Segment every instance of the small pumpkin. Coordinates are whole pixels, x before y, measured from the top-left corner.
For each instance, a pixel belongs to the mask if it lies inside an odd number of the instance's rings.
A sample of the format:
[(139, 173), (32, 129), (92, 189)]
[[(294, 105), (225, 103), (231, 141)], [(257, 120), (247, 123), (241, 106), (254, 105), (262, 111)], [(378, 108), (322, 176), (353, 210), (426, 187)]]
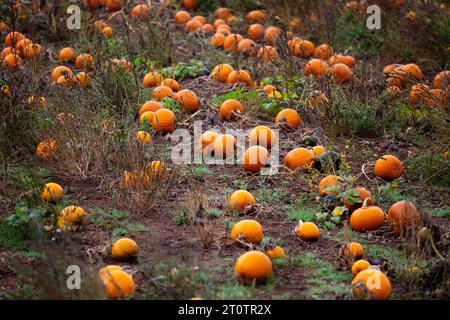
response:
[(189, 12), (182, 10), (181, 10), (177, 12), (174, 17), (175, 21), (176, 24), (183, 25), (192, 18)]
[[(256, 53), (256, 43), (251, 39), (244, 39), (238, 43), (238, 51), (247, 55), (254, 55), (252, 54)], [(242, 82), (244, 81), (239, 81)]]
[(225, 51), (237, 52), (239, 51), (238, 46), (239, 42), (243, 40), (244, 39), (242, 35), (238, 34), (231, 34), (227, 36), (224, 42), (223, 47)]
[(155, 116), (152, 121), (152, 124), (153, 130), (158, 131), (156, 132), (170, 133), (174, 131), (176, 126), (176, 118), (175, 114), (170, 110), (165, 108), (161, 108), (163, 109), (160, 109), (155, 112)]
[(238, 280), (241, 284), (250, 284), (254, 282), (259, 283), (263, 283), (271, 276), (273, 272), (271, 259), (264, 253), (256, 250), (252, 250), (241, 255), (237, 260), (235, 266), (235, 275)]
[(272, 260), (275, 259), (285, 258), (286, 256), (286, 255), (282, 247), (278, 246), (273, 246), (267, 250), (266, 249), (266, 253)]
[(14, 31), (10, 33), (5, 37), (5, 47), (15, 47), (17, 43), (26, 38), (25, 37), (22, 33), (21, 33), (17, 31)]
[(318, 59), (311, 59), (306, 65), (304, 71), (305, 76), (309, 76), (311, 75), (315, 77), (320, 77), (325, 75), (327, 71), (328, 67), (327, 63), (322, 60)]
[(75, 60), (76, 58), (74, 49), (70, 47), (66, 47), (66, 48), (61, 49), (58, 56), (60, 61), (66, 62), (70, 62)]
[(284, 128), (289, 130), (290, 129), (295, 129), (299, 127), (302, 123), (302, 120), (297, 111), (293, 109), (289, 108), (285, 108), (278, 113), (275, 119), (275, 123), (279, 125), (282, 129)]
[(269, 62), (275, 60), (279, 58), (279, 55), (277, 50), (275, 47), (268, 45), (264, 45), (259, 49), (257, 53), (257, 57), (261, 59), (262, 61)]
[(223, 120), (241, 118), (244, 113), (244, 108), (240, 102), (234, 99), (228, 99), (223, 102), (220, 106), (219, 111), (221, 116)]
[(187, 9), (193, 10), (197, 9), (199, 5), (198, 0), (182, 0), (182, 6)]
[(217, 138), (219, 135), (217, 132), (213, 131), (205, 131), (201, 136), (199, 139), (198, 143), (198, 147), (202, 152), (203, 153), (208, 149), (205, 149), (209, 146), (212, 146), (209, 148), (207, 148), (211, 151), (213, 151), (211, 147), (212, 147), (214, 142)]
[(169, 87), (164, 85), (160, 85), (153, 89), (151, 96), (156, 99), (163, 99), (167, 97), (172, 97), (173, 95), (173, 90)]
[(143, 85), (145, 88), (156, 87), (154, 86), (159, 86), (163, 80), (163, 78), (161, 74), (154, 72), (150, 72), (145, 75), (143, 79)]
[(226, 37), (224, 34), (220, 33), (215, 33), (210, 39), (210, 44), (214, 47), (222, 47)]
[(163, 105), (160, 103), (156, 101), (147, 101), (140, 107), (139, 114), (139, 119), (145, 112), (152, 111), (150, 112), (155, 112), (158, 110), (163, 108)]
[(225, 134), (218, 136), (214, 142), (213, 148), (214, 152), (214, 155), (216, 159), (226, 159), (230, 157), (235, 155), (235, 150), (237, 141), (235, 137), (229, 134)]
[(317, 47), (316, 47), (314, 55), (318, 58), (322, 60), (326, 60), (333, 56), (334, 52), (332, 47), (327, 44), (322, 44)]
[(366, 260), (365, 260), (362, 259), (357, 261), (352, 264), (351, 269), (352, 274), (357, 275), (358, 273), (367, 269), (370, 267), (370, 263)]
[(403, 200), (396, 203), (391, 206), (388, 211), (388, 222), (390, 226), (396, 233), (400, 235), (404, 235), (410, 232), (414, 232), (418, 230), (420, 225), (420, 215), (417, 209), (414, 204), (408, 201)]
[(324, 190), (331, 187), (334, 186), (339, 186), (342, 180), (342, 178), (338, 176), (333, 175), (329, 175), (325, 177), (320, 181), (318, 189), (319, 189), (319, 195), (322, 196), (328, 195), (331, 193)]
[(359, 231), (370, 231), (375, 230), (379, 228), (384, 224), (385, 220), (385, 215), (382, 209), (376, 206), (368, 206), (368, 199), (366, 199), (362, 207), (356, 210), (351, 214), (350, 219), (350, 224), (353, 229)]
[(23, 64), (23, 60), (21, 59), (19, 55), (15, 54), (8, 54), (3, 60), (3, 65), (6, 67), (11, 68), (15, 68)]
[(316, 146), (313, 146), (311, 150), (313, 151), (316, 156), (317, 157), (318, 157), (323, 154), (326, 153), (326, 148), (324, 146), (320, 145)]
[(245, 170), (253, 173), (257, 173), (265, 166), (270, 162), (270, 154), (266, 148), (262, 146), (250, 146), (244, 153), (242, 159), (242, 164)]
[(242, 239), (248, 242), (253, 243), (258, 243), (262, 241), (263, 237), (263, 230), (261, 224), (255, 220), (250, 219), (246, 219), (238, 222), (234, 225), (231, 231), (231, 239), (236, 240)]
[(194, 19), (194, 18), (186, 22), (185, 27), (188, 31), (195, 32), (193, 31), (201, 30), (202, 26), (202, 23), (196, 19)]
[(295, 230), (295, 234), (301, 239), (305, 241), (312, 241), (317, 240), (320, 236), (320, 230), (316, 224), (312, 222), (304, 222), (300, 221), (296, 227)]
[(170, 87), (174, 92), (178, 92), (180, 90), (180, 86), (178, 82), (176, 80), (169, 78), (165, 78), (161, 83), (161, 85), (164, 85)]
[(352, 242), (344, 246), (344, 254), (346, 257), (353, 258), (358, 258), (363, 256), (364, 252), (363, 246), (360, 243), (356, 242)]
[(139, 251), (139, 247), (135, 241), (131, 239), (127, 238), (121, 238), (112, 244), (111, 251), (111, 256), (113, 259), (120, 260), (125, 260), (129, 259), (134, 258), (136, 257)]
[(114, 300), (118, 299), (122, 299), (133, 294), (135, 292), (136, 286), (132, 278), (129, 274), (122, 270), (115, 270), (111, 271), (106, 272), (108, 273), (103, 273), (102, 280), (104, 284), (109, 298)]
[(259, 10), (255, 10), (248, 12), (248, 14), (246, 16), (246, 20), (250, 23), (254, 23), (256, 22), (265, 20), (266, 16), (266, 15), (263, 11)]
[(39, 157), (43, 159), (49, 159), (54, 155), (58, 148), (57, 142), (55, 140), (51, 139), (45, 139), (39, 143), (37, 147), (36, 152)]
[(217, 18), (222, 19), (226, 19), (230, 17), (231, 15), (231, 10), (228, 8), (222, 7), (218, 7), (214, 12), (214, 16)]
[(314, 163), (315, 157), (314, 152), (305, 148), (299, 147), (301, 148), (296, 148), (292, 150), (285, 156), (284, 161), (285, 166), (292, 170), (295, 170), (299, 168), (304, 168), (310, 166)]
[(264, 33), (264, 39), (267, 43), (272, 45), (275, 44), (281, 33), (281, 30), (277, 27), (271, 26), (267, 28)]
[(41, 194), (41, 198), (44, 202), (48, 202), (55, 203), (61, 199), (64, 194), (64, 190), (60, 185), (56, 183), (50, 182), (45, 185)]
[(260, 24), (252, 24), (248, 27), (247, 32), (251, 39), (255, 41), (259, 40), (263, 37), (264, 33), (264, 26)]
[(346, 65), (342, 63), (335, 63), (337, 64), (333, 64), (329, 70), (329, 71), (333, 77), (334, 82), (337, 84), (342, 84), (348, 82), (352, 79), (352, 70)]
[(133, 7), (133, 8), (131, 12), (131, 16), (134, 18), (143, 20), (149, 16), (149, 8), (147, 4), (140, 4)]
[(79, 227), (85, 220), (86, 212), (82, 207), (72, 205), (64, 208), (60, 212), (58, 217), (57, 224), (58, 228), (62, 230), (69, 230), (76, 231)]
[(147, 111), (143, 113), (142, 114), (139, 118), (140, 125), (146, 124), (148, 125), (153, 124), (153, 120), (154, 120), (156, 115), (155, 112), (151, 111)]
[(247, 71), (243, 70), (234, 70), (228, 75), (226, 83), (231, 84), (242, 83), (248, 86), (252, 86), (252, 79), (250, 75)]
[(392, 288), (389, 278), (385, 274), (379, 270), (369, 268), (360, 272), (356, 275), (352, 281), (352, 288), (353, 294), (356, 299), (363, 300), (384, 300), (388, 298), (391, 292)]
[(348, 55), (341, 55), (337, 54), (329, 58), (328, 63), (331, 65), (338, 64), (336, 63), (341, 63), (346, 65), (350, 68), (352, 68), (356, 65), (356, 61), (352, 56)]
[(396, 157), (392, 155), (385, 155), (378, 159), (375, 164), (374, 169), (375, 175), (381, 178), (386, 180), (391, 181), (400, 177), (403, 173), (403, 166), (401, 161)]
[(95, 64), (95, 60), (92, 55), (91, 55), (87, 53), (82, 53), (84, 54), (80, 54), (75, 60), (75, 64), (76, 68), (86, 70), (92, 69), (93, 68)]
[(275, 132), (273, 130), (266, 126), (258, 126), (256, 127), (250, 131), (249, 136), (249, 142), (250, 146), (257, 145), (259, 145), (265, 147), (269, 149), (275, 145), (277, 141), (277, 136)]
[(228, 64), (220, 64), (216, 66), (215, 66), (212, 71), (211, 74), (211, 78), (217, 80), (221, 82), (226, 83), (227, 79), (229, 74), (234, 70), (232, 66)]
[(432, 86), (437, 89), (448, 90), (446, 91), (450, 90), (450, 70), (446, 70), (448, 71), (443, 71), (439, 73), (434, 77), (433, 81)]
[(196, 112), (199, 108), (200, 103), (198, 98), (196, 94), (192, 90), (186, 89), (185, 89), (174, 94), (174, 98), (179, 104), (180, 108), (189, 112), (192, 113)]
[(53, 69), (51, 77), (53, 82), (57, 82), (55, 81), (58, 80), (59, 77), (63, 76), (66, 78), (72, 78), (73, 74), (72, 70), (71, 70), (65, 66), (59, 66)]
[(141, 130), (139, 131), (138, 131), (136, 136), (137, 140), (142, 142), (146, 144), (150, 144), (152, 140), (151, 137), (151, 136), (148, 132)]
[(246, 190), (238, 190), (234, 192), (233, 192), (228, 200), (228, 203), (233, 211), (247, 211), (252, 208), (256, 201), (252, 194)]

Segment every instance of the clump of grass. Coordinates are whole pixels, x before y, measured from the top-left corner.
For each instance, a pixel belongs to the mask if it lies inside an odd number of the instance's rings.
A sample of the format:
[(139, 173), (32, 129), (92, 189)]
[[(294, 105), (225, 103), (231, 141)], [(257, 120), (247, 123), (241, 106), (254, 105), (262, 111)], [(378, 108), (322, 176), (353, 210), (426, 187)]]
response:
[(301, 220), (305, 222), (310, 221), (314, 221), (316, 218), (316, 214), (321, 210), (315, 207), (310, 207), (306, 204), (310, 203), (308, 199), (305, 195), (300, 195), (293, 203), (285, 206), (285, 211), (287, 212), (287, 216), (290, 221), (297, 221)]

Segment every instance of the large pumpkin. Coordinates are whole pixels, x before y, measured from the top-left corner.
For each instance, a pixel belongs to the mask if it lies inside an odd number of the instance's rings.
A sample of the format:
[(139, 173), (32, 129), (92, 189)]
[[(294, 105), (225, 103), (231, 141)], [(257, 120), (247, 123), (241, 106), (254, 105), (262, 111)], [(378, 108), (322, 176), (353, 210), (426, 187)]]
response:
[(285, 156), (284, 161), (284, 163), (289, 169), (294, 170), (301, 168), (310, 166), (314, 163), (315, 157), (315, 156), (314, 152), (305, 148), (296, 148), (292, 150)]
[(352, 214), (350, 218), (350, 222), (351, 226), (354, 230), (361, 231), (370, 231), (375, 230), (381, 227), (384, 223), (385, 219), (385, 215), (382, 209), (376, 206), (367, 206), (367, 199), (362, 208), (355, 210)]
[(257, 173), (265, 166), (270, 162), (270, 154), (266, 148), (261, 146), (250, 146), (244, 153), (242, 159), (242, 164), (244, 169), (252, 173)]
[(285, 108), (278, 113), (275, 119), (275, 123), (279, 125), (282, 129), (286, 128), (287, 129), (295, 129), (299, 127), (302, 123), (302, 122), (301, 118), (296, 110), (288, 108)]
[(414, 204), (408, 201), (403, 200), (396, 203), (391, 206), (388, 211), (388, 222), (391, 228), (398, 234), (403, 235), (409, 232), (414, 232), (419, 228), (420, 222), (420, 215), (417, 209)]
[(265, 282), (268, 277), (272, 275), (272, 262), (270, 258), (264, 253), (259, 251), (254, 250), (245, 253), (239, 257), (235, 265), (235, 275), (239, 281), (244, 284), (250, 284), (254, 281), (259, 282)]
[(252, 208), (255, 203), (255, 199), (251, 193), (245, 190), (238, 190), (234, 192), (233, 192), (229, 198), (228, 202), (232, 210), (242, 212)]
[(374, 167), (374, 171), (375, 175), (383, 179), (390, 181), (398, 178), (402, 175), (403, 171), (403, 166), (401, 161), (396, 157), (392, 155), (385, 155), (377, 160)]
[(358, 273), (352, 281), (352, 288), (353, 294), (356, 299), (363, 300), (383, 300), (388, 298), (391, 292), (392, 287), (388, 277), (382, 272), (378, 270), (369, 268)]
[(263, 230), (261, 224), (255, 220), (247, 219), (238, 222), (234, 225), (231, 231), (231, 238), (235, 240), (243, 239), (246, 241), (253, 243), (258, 243), (262, 241), (263, 237)]
[(176, 123), (176, 116), (171, 110), (163, 108), (158, 110), (155, 113), (155, 117), (153, 118), (152, 125), (154, 130), (160, 132), (173, 132), (175, 129)]
[(250, 146), (255, 145), (259, 145), (265, 147), (269, 149), (275, 145), (277, 141), (277, 136), (275, 132), (273, 130), (266, 126), (258, 126), (251, 130), (249, 134), (249, 142)]

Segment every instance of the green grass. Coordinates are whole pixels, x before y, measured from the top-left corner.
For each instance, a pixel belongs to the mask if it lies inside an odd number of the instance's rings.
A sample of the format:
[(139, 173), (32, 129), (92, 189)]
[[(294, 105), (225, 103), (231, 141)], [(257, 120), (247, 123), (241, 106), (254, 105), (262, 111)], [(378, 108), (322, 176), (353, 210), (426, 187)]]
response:
[(27, 230), (19, 226), (15, 226), (3, 220), (0, 220), (0, 248), (14, 248), (20, 250), (26, 250), (27, 248), (26, 240), (28, 239)]
[(281, 202), (287, 197), (288, 193), (286, 190), (279, 188), (270, 189), (266, 188), (261, 188), (258, 192), (256, 196), (259, 202), (265, 202), (271, 204), (278, 204)]
[(105, 210), (97, 208), (91, 211), (91, 218), (93, 223), (101, 225), (107, 230), (112, 231), (113, 236), (119, 237), (120, 236), (124, 236), (136, 232), (149, 232), (149, 228), (143, 225), (139, 224), (134, 224), (129, 221), (130, 215), (127, 211), (121, 211), (114, 209), (107, 211), (103, 211)]
[(431, 211), (431, 215), (435, 217), (448, 218), (450, 218), (450, 207), (445, 207)]
[(237, 283), (229, 283), (225, 284), (220, 287), (220, 291), (218, 294), (218, 298), (224, 300), (239, 300), (250, 299), (252, 295), (252, 291), (250, 287), (244, 286)]
[(300, 195), (295, 201), (294, 203), (284, 206), (284, 209), (287, 214), (287, 216), (290, 221), (297, 221), (301, 220), (305, 222), (310, 221), (316, 221), (316, 214), (321, 210), (316, 207), (312, 207), (306, 206), (306, 202), (307, 203), (311, 201), (304, 195)]
[(198, 165), (200, 166), (195, 166), (192, 170), (193, 174), (197, 175), (198, 176), (202, 176), (209, 175), (213, 174), (213, 172), (208, 166), (202, 165)]

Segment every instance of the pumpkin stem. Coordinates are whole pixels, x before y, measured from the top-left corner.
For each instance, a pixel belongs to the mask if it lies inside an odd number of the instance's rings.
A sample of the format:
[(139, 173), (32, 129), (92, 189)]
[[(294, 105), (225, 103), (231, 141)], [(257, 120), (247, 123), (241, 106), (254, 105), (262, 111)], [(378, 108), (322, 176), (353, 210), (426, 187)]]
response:
[(369, 198), (366, 198), (363, 203), (362, 209), (363, 207), (364, 209), (368, 207), (368, 201), (372, 199)]

